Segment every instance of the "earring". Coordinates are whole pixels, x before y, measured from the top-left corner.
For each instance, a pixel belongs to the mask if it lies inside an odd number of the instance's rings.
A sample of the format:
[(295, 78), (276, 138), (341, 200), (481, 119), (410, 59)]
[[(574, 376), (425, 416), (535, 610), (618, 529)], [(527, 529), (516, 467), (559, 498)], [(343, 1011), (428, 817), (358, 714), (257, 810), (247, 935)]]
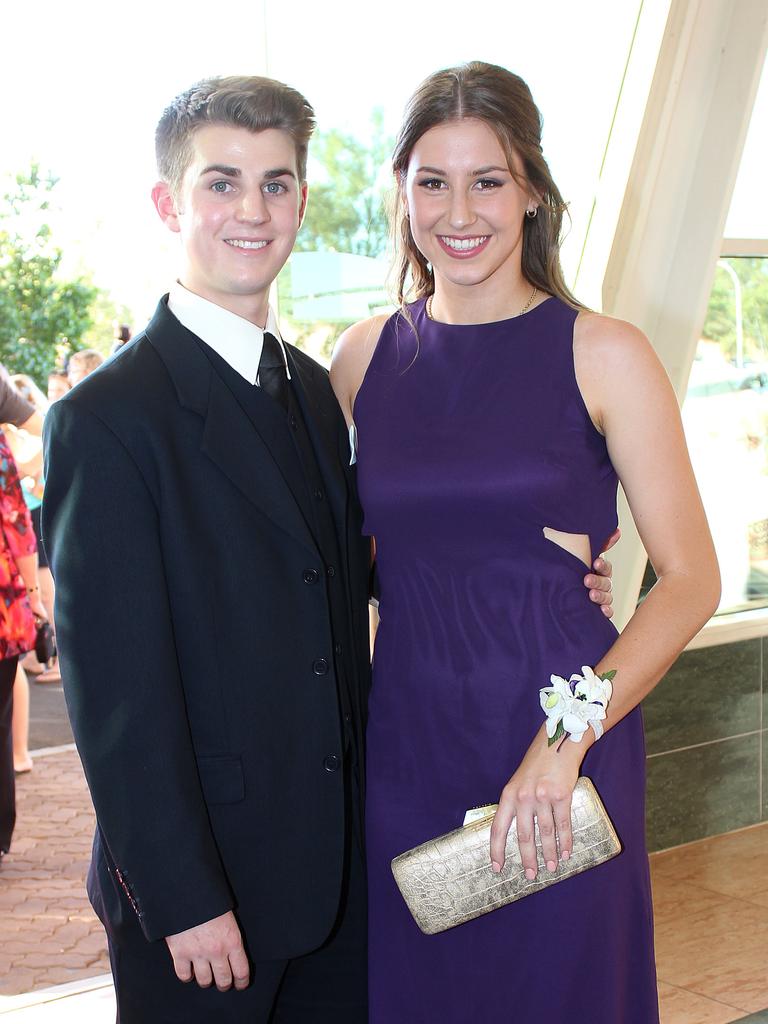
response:
[(536, 218), (538, 211), (538, 207), (529, 207), (526, 211), (526, 216), (531, 220)]

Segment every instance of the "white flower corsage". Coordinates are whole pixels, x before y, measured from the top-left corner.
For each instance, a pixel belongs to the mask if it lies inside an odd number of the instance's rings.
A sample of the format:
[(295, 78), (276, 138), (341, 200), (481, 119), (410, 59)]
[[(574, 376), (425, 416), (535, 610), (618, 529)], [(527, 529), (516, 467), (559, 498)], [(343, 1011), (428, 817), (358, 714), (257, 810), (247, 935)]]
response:
[(582, 666), (582, 675), (573, 674), (568, 681), (554, 674), (550, 677), (552, 686), (540, 688), (540, 704), (546, 715), (546, 729), (549, 746), (568, 737), (574, 742), (580, 742), (588, 727), (592, 728), (597, 739), (603, 734), (602, 720), (606, 718), (606, 710), (612, 695), (612, 682), (617, 670), (611, 670), (597, 676), (589, 666)]

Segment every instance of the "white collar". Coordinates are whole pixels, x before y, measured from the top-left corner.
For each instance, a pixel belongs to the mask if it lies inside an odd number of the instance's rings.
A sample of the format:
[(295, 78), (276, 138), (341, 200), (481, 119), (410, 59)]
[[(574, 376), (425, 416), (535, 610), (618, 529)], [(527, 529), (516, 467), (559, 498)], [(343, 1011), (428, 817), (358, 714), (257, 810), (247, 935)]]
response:
[(287, 362), (285, 348), (273, 309), (269, 306), (266, 325), (263, 329), (234, 313), (192, 292), (176, 281), (170, 291), (168, 303), (169, 311), (188, 329), (208, 345), (250, 384), (258, 383), (258, 368), (262, 352), (264, 332), (268, 331), (278, 339), (286, 367), (286, 375), (290, 380), (290, 372)]

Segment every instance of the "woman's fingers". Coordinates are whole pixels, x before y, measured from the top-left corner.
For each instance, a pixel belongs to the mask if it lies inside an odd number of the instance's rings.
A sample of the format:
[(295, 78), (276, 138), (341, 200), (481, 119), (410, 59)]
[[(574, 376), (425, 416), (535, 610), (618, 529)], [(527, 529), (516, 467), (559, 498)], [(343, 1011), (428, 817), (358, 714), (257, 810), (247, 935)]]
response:
[(561, 861), (567, 861), (573, 853), (573, 846), (572, 821), (571, 814), (572, 796), (570, 792), (567, 796), (553, 801), (553, 812), (559, 844)]
[(490, 841), (490, 850), (492, 869), (497, 873), (501, 871), (505, 862), (505, 852), (508, 833), (515, 813), (514, 804), (502, 795), (501, 799), (492, 823)]
[(549, 872), (553, 872), (557, 869), (558, 857), (555, 821), (551, 804), (547, 802), (537, 804), (536, 816), (541, 844), (543, 860)]
[(518, 794), (515, 798), (502, 796), (491, 828), (490, 851), (493, 871), (500, 872), (505, 864), (505, 852), (508, 834), (512, 821), (516, 819), (517, 840), (527, 880), (532, 880), (538, 875), (538, 863), (536, 843), (536, 830), (540, 840), (542, 856), (548, 870), (554, 873), (560, 860), (567, 861), (573, 852), (573, 840), (571, 820), (571, 793), (564, 795), (539, 793), (535, 803)]
[[(594, 572), (587, 573), (584, 578), (584, 584), (593, 590), (608, 593), (612, 591), (612, 579), (605, 571), (600, 573)], [(601, 560), (596, 560), (594, 564), (596, 568), (601, 566)], [(610, 563), (604, 563), (609, 573), (611, 569)]]
[(529, 805), (519, 807), (517, 817), (517, 839), (525, 875), (528, 880), (534, 880), (538, 872), (538, 865), (535, 840), (535, 826), (533, 808)]

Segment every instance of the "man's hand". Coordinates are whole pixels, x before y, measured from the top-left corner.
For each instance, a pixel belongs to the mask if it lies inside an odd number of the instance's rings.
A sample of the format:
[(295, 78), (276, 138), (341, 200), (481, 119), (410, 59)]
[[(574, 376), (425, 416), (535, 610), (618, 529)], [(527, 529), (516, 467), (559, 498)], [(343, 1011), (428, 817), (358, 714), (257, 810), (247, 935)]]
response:
[[(593, 563), (594, 573), (587, 574), (584, 578), (584, 584), (589, 590), (589, 596), (591, 600), (601, 606), (602, 612), (609, 618), (614, 615), (612, 588), (612, 564), (602, 557), (598, 557)], [(603, 548), (604, 553), (614, 546), (621, 537), (619, 528), (609, 537)]]
[(238, 925), (233, 913), (230, 911), (221, 916), (182, 932), (169, 936), (165, 939), (173, 959), (175, 972), (180, 980), (186, 982), (195, 979), (200, 987), (206, 988), (215, 982), (218, 991), (226, 991), (233, 986), (239, 990), (246, 988), (249, 982), (249, 966)]

